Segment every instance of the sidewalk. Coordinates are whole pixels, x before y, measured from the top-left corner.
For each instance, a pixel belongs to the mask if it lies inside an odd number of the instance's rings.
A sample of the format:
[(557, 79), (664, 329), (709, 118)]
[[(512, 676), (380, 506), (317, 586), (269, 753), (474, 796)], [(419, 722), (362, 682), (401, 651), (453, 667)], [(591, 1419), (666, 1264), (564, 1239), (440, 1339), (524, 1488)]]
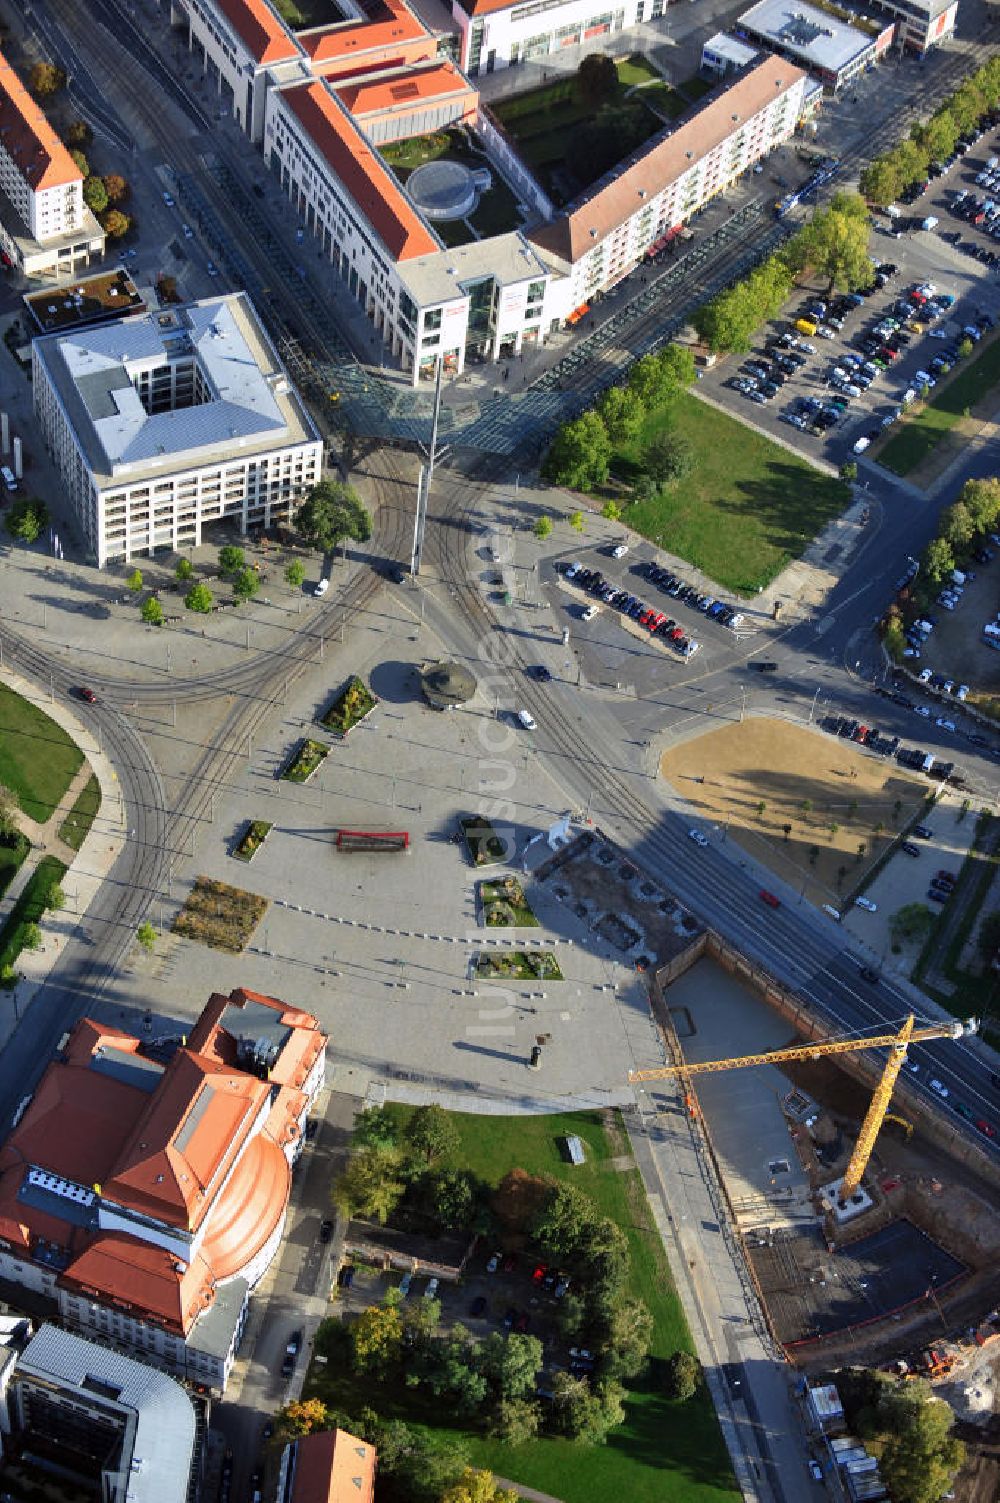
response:
[[(89, 730), (80, 722), (69, 707), (57, 701), (50, 702), (42, 690), (7, 667), (2, 676), (5, 684), (44, 712), (76, 741), (86, 760), (74, 778), (59, 808), (41, 832), (46, 842), (28, 857), (0, 907), (1, 924), (38, 861), (32, 857), (44, 853), (56, 855), (69, 866), (62, 884), (68, 902), (64, 911), (46, 913), (39, 922), (43, 942), (40, 951), (23, 951), (18, 962), (19, 978), (13, 989), (0, 991), (0, 1047), (4, 1044), (24, 1018), (34, 998), (120, 853), (126, 832), (124, 804), (113, 765)], [(101, 792), (101, 805), (80, 851), (76, 853), (45, 832), (60, 824), (92, 772), (97, 777)]]

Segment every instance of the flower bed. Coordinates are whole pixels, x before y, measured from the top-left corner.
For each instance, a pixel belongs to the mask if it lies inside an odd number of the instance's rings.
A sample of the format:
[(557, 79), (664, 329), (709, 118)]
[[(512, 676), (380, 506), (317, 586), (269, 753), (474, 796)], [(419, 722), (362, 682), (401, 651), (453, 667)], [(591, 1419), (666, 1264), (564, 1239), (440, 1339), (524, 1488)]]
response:
[(344, 688), (325, 711), (319, 722), (326, 730), (345, 738), (351, 729), (365, 719), (377, 705), (377, 699), (360, 677), (353, 675)]
[(251, 820), (247, 825), (242, 837), (232, 853), (236, 859), (249, 863), (258, 852), (273, 827), (270, 822), (258, 820)]
[(174, 932), (210, 947), (234, 953), (242, 953), (267, 909), (267, 901), (259, 895), (236, 888), (216, 880), (199, 877), (173, 925)]
[(304, 783), (308, 781), (329, 754), (329, 745), (305, 737), (297, 746), (279, 775), (281, 779)]
[(538, 921), (526, 899), (520, 882), (513, 875), (497, 881), (482, 881), (478, 889), (485, 927), (502, 927), (509, 926), (538, 927)]
[(490, 820), (481, 814), (460, 819), (460, 827), (474, 865), (478, 866), (497, 863), (505, 859), (507, 853), (504, 844), (499, 838)]
[(544, 951), (537, 952), (481, 953), (475, 959), (475, 975), (482, 979), (514, 979), (536, 981), (556, 981), (565, 979), (554, 954)]

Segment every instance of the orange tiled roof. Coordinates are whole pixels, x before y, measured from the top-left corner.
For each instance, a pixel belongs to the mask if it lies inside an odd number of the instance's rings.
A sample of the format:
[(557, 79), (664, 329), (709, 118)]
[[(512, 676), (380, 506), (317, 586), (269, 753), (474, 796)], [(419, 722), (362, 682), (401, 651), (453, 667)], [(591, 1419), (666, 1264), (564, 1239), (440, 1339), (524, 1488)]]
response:
[(264, 0), (215, 0), (217, 6), (256, 61), (261, 64), (269, 64), (299, 56), (299, 50), (281, 22)]
[(307, 53), (314, 62), (321, 63), (344, 57), (350, 57), (377, 48), (389, 47), (428, 36), (426, 29), (408, 9), (402, 0), (384, 0), (378, 11), (362, 20), (348, 22), (302, 34), (300, 40)]
[(336, 93), (354, 117), (422, 106), (431, 100), (467, 92), (474, 102), (478, 97), (450, 60), (443, 60), (433, 65), (409, 67), (387, 76), (369, 79), (353, 78), (343, 84), (335, 84)]
[(60, 1283), (70, 1289), (125, 1307), (141, 1318), (149, 1314), (158, 1323), (180, 1334), (186, 1334), (202, 1312), (215, 1301), (213, 1271), (199, 1254), (187, 1265), (165, 1250), (118, 1233), (101, 1233), (75, 1258), (61, 1276)]
[(0, 142), (32, 190), (48, 189), (82, 181), (83, 176), (38, 105), (33, 99), (9, 63), (0, 54)]
[(309, 1435), (296, 1442), (294, 1479), (290, 1503), (372, 1503), (376, 1460), (374, 1447), (343, 1429)]
[(335, 95), (324, 83), (317, 81), (282, 90), (282, 97), (396, 261), (400, 262), (438, 251), (440, 247), (420, 219), (377, 153), (364, 139)]
[(183, 1048), (174, 1055), (157, 1090), (149, 1097), (102, 1189), (106, 1198), (169, 1223), (192, 1229), (200, 1224), (229, 1165), (236, 1159), (270, 1093), (267, 1084), (242, 1071), (229, 1070)]
[(216, 1279), (223, 1280), (238, 1274), (266, 1243), (285, 1213), (291, 1188), (291, 1169), (283, 1152), (265, 1133), (251, 1140), (230, 1178), (223, 1194), (214, 1206), (200, 1250)]

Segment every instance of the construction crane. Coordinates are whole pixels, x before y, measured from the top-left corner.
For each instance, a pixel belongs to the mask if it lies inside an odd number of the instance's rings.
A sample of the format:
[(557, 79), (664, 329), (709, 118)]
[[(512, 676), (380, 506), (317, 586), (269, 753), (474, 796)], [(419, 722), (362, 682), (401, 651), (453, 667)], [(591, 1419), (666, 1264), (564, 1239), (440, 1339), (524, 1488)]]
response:
[(635, 1084), (674, 1077), (686, 1078), (698, 1074), (799, 1060), (809, 1060), (871, 1048), (889, 1047), (890, 1053), (860, 1130), (852, 1156), (843, 1179), (839, 1197), (842, 1202), (849, 1200), (860, 1184), (888, 1109), (894, 1087), (911, 1043), (944, 1038), (959, 1039), (978, 1031), (977, 1019), (917, 1026), (911, 1013), (897, 1032), (864, 1037), (837, 1038), (784, 1048), (769, 1052), (629, 1072), (629, 1082)]

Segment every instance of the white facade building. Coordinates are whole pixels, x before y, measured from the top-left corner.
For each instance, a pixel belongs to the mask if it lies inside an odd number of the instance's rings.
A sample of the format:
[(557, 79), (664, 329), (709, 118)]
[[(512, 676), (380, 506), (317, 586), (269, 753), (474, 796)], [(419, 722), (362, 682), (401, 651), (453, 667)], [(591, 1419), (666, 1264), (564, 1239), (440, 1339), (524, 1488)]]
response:
[(248, 297), (241, 292), (73, 332), (36, 338), (32, 348), (35, 415), (97, 566), (161, 548), (173, 551), (200, 544), (205, 523), (229, 517), (238, 519), (242, 530), (286, 520), (303, 495), (321, 478), (323, 449), (317, 430), (291, 384)]
[(540, 59), (566, 48), (593, 41), (599, 51), (599, 40), (664, 15), (669, 0), (626, 0), (623, 5), (614, 0), (548, 0), (527, 0), (514, 4), (506, 0), (451, 0), (451, 12), (460, 34), (459, 64), (471, 76), (499, 71), (522, 62)]
[(9, 63), (0, 55), (0, 251), (8, 264), (31, 276), (71, 274), (77, 266), (104, 252), (105, 234), (82, 198), (83, 175)]

